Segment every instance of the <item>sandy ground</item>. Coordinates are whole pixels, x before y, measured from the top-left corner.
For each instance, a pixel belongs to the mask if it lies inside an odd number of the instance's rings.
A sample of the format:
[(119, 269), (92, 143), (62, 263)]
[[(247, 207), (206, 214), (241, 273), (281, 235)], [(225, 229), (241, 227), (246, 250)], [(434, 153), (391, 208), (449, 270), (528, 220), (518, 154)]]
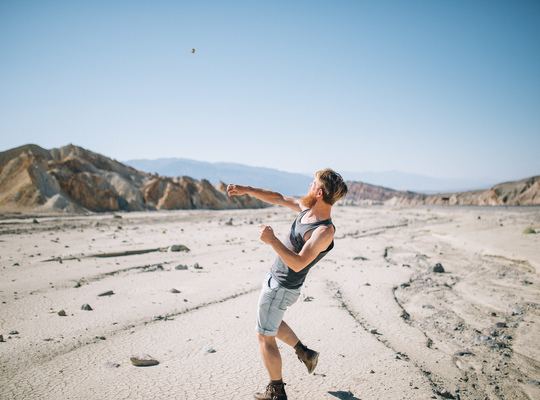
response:
[[(263, 390), (269, 380), (260, 360), (254, 326), (259, 287), (275, 255), (270, 247), (259, 241), (257, 223), (271, 225), (280, 238), (286, 235), (295, 214), (285, 208), (271, 208), (262, 210), (146, 212), (69, 217), (21, 217), (0, 219), (0, 335), (0, 399), (250, 399), (254, 391)], [(343, 206), (334, 208), (333, 218), (337, 228), (335, 249), (309, 274), (300, 301), (288, 310), (285, 318), (306, 344), (322, 353), (315, 373), (309, 376), (289, 346), (281, 345), (288, 399), (540, 399), (540, 234), (522, 234), (527, 225), (540, 231), (540, 208), (392, 208)], [(160, 362), (150, 367), (133, 367), (129, 357), (146, 352)], [(165, 249), (172, 245), (184, 245), (191, 251), (133, 251)], [(444, 267), (444, 274), (429, 271), (438, 262)], [(91, 312), (80, 308), (85, 304), (91, 305)]]

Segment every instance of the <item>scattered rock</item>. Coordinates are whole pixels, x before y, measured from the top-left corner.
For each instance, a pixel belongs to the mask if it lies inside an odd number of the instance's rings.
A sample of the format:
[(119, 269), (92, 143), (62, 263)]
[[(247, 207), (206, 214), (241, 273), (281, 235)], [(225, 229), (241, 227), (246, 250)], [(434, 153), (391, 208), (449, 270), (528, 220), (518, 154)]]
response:
[(506, 347), (506, 344), (502, 342), (498, 341), (492, 341), (490, 345), (491, 348), (496, 350), (497, 349), (501, 349)]
[(90, 311), (92, 311), (93, 310), (91, 306), (88, 304), (84, 304), (81, 306), (81, 310)]
[(520, 306), (516, 306), (518, 307), (515, 307), (512, 313), (513, 316), (518, 315), (524, 314), (523, 313), (523, 308)]
[(358, 261), (367, 261), (368, 259), (364, 257), (360, 256), (356, 256), (358, 257), (354, 257), (353, 260)]
[(37, 219), (33, 219), (33, 224), (39, 224), (39, 220), (38, 222)]
[(467, 350), (459, 350), (454, 353), (457, 356), (474, 355), (471, 351)]
[(374, 334), (378, 334), (378, 332), (376, 328), (371, 328), (367, 331), (369, 331), (369, 333)]
[(3, 335), (0, 334), (0, 342), (5, 342), (4, 337), (3, 339)]
[(431, 305), (427, 304), (428, 305), (423, 305), (422, 308), (427, 309), (434, 309), (435, 307)]
[(102, 366), (112, 368), (116, 368), (120, 367), (120, 364), (114, 362), (108, 361), (104, 363), (103, 362)]
[(315, 299), (311, 296), (306, 296), (303, 301), (306, 302), (310, 302), (314, 300)]
[(13, 330), (8, 333), (11, 335), (19, 335), (19, 332), (15, 330)]
[(204, 353), (208, 354), (215, 353), (216, 351), (215, 349), (209, 346), (207, 347), (205, 347), (202, 349)]
[(525, 234), (534, 234), (537, 232), (531, 227), (527, 227), (523, 229), (522, 233)]
[(228, 221), (224, 224), (227, 225), (232, 226), (233, 224), (233, 218), (230, 218), (229, 221)]
[(66, 313), (65, 310), (60, 310), (58, 313), (59, 316), (64, 317), (68, 315)]
[(436, 265), (431, 267), (428, 269), (428, 273), (444, 273), (445, 271), (442, 265), (443, 264), (437, 263)]
[(197, 263), (194, 264), (194, 269), (197, 269), (200, 270), (204, 268)]
[(183, 245), (172, 245), (168, 248), (167, 252), (179, 252), (183, 251), (188, 252), (191, 250), (189, 248)]
[(174, 288), (173, 287), (170, 291), (170, 293), (172, 293), (176, 294), (181, 293), (180, 291)]
[(180, 265), (182, 264), (175, 266), (175, 270), (187, 270), (188, 268), (188, 266), (186, 265)]
[(77, 288), (81, 287), (81, 283), (80, 282), (76, 282), (76, 283), (73, 287), (73, 288)]
[(147, 354), (139, 354), (135, 355), (132, 355), (130, 359), (131, 363), (135, 366), (152, 366), (157, 365), (160, 363), (155, 359)]
[(507, 326), (505, 322), (497, 322), (496, 325), (497, 328), (506, 328)]
[(20, 266), (19, 263), (15, 262), (17, 263), (13, 263), (12, 266)]
[(110, 291), (105, 292), (97, 295), (99, 296), (97, 297), (111, 296), (115, 294), (112, 290)]
[(94, 338), (101, 340), (105, 340), (107, 339), (103, 336), (97, 336)]

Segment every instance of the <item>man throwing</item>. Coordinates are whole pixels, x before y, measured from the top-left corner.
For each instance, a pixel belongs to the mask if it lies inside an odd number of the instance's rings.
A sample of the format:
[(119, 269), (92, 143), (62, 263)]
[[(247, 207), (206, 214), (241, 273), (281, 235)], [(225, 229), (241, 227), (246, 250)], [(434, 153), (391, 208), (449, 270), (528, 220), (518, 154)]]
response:
[(290, 234), (283, 242), (276, 237), (270, 226), (260, 225), (260, 239), (271, 246), (277, 252), (277, 257), (264, 281), (259, 301), (256, 327), (262, 359), (270, 378), (270, 382), (264, 393), (255, 393), (254, 398), (260, 400), (287, 400), (282, 379), (282, 361), (275, 337), (294, 348), (299, 359), (306, 365), (308, 373), (312, 373), (317, 364), (319, 353), (306, 347), (283, 319), (287, 307), (295, 303), (299, 296), (301, 288), (310, 269), (333, 248), (335, 229), (331, 219), (331, 208), (338, 200), (346, 195), (348, 189), (341, 176), (329, 168), (316, 173), (307, 195), (301, 199), (286, 197), (276, 192), (247, 186), (232, 184), (227, 187), (228, 196), (248, 194), (268, 203), (287, 207), (299, 212), (291, 227)]

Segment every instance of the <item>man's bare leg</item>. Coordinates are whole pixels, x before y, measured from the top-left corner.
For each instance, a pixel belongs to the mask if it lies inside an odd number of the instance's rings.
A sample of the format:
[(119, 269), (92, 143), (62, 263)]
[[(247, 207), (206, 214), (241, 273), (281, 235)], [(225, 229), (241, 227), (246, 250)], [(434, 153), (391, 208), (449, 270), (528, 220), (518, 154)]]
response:
[(274, 336), (261, 335), (259, 332), (258, 337), (262, 359), (271, 381), (278, 381), (282, 379), (282, 361), (280, 353)]
[(296, 353), (298, 357), (306, 366), (308, 373), (312, 373), (317, 365), (318, 361), (319, 353), (304, 346), (294, 332), (288, 325), (285, 321), (282, 321), (278, 330), (277, 336), (280, 340), (294, 348)]
[(294, 332), (285, 321), (282, 321), (279, 327), (277, 334), (277, 338), (292, 347), (296, 347), (294, 346), (299, 342), (299, 338), (297, 336)]

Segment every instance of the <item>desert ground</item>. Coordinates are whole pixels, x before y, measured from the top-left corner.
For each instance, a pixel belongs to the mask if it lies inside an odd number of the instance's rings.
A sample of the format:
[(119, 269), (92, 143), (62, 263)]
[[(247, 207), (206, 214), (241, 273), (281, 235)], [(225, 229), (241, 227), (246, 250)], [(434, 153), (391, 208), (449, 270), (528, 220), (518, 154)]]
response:
[[(274, 207), (265, 209), (224, 211), (196, 210), (95, 214), (82, 216), (14, 215), (0, 219), (0, 399), (250, 399), (254, 391), (262, 391), (269, 380), (260, 359), (254, 327), (259, 288), (276, 254), (259, 239), (259, 223), (272, 226), (278, 237), (285, 237), (295, 214), (290, 210)], [(318, 368), (310, 376), (289, 346), (281, 344), (284, 378), (289, 399), (307, 400), (332, 399), (540, 399), (540, 234), (523, 234), (527, 226), (540, 231), (540, 207), (437, 207), (391, 208), (387, 206), (335, 206), (332, 217), (337, 228), (334, 250), (309, 273), (300, 300), (287, 311), (285, 318), (306, 345), (321, 352)], [(146, 354), (159, 362), (152, 366), (133, 366), (131, 357)]]

